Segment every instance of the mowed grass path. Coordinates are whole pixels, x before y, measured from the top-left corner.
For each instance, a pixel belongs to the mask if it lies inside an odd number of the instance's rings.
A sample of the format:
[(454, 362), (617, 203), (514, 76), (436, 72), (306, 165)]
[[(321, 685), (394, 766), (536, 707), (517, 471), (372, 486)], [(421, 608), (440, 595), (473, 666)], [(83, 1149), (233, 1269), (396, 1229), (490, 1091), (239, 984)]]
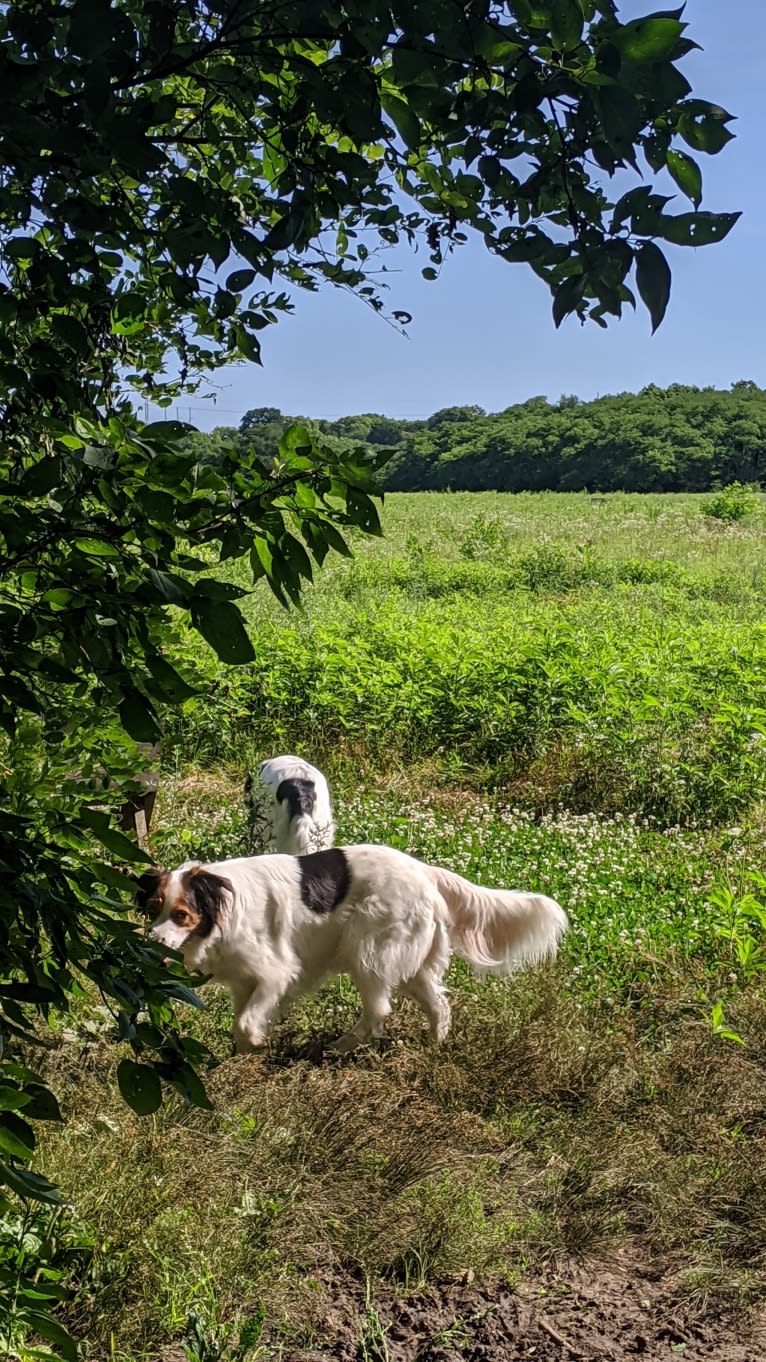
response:
[[(325, 765), (336, 790), (340, 841), (385, 841), (489, 884), (541, 889), (560, 899), (572, 921), (559, 961), (509, 981), (476, 979), (458, 962), (449, 973), (456, 1023), (445, 1047), (433, 1050), (411, 1005), (397, 1007), (386, 1043), (344, 1060), (324, 1058), (324, 1044), (348, 1024), (357, 1004), (351, 985), (340, 980), (294, 1010), (256, 1058), (230, 1059), (230, 1007), (209, 987), (205, 1013), (178, 1015), (209, 1046), (211, 1113), (170, 1105), (148, 1121), (135, 1119), (116, 1098), (111, 1024), (94, 1001), (83, 1000), (79, 1042), (63, 1044), (56, 1058), (69, 1124), (49, 1145), (59, 1178), (77, 1200), (81, 1236), (95, 1247), (72, 1254), (79, 1295), (70, 1323), (94, 1358), (156, 1358), (198, 1312), (212, 1341), (250, 1319), (253, 1357), (337, 1356), (357, 1329), (350, 1356), (386, 1358), (375, 1302), (414, 1297), (467, 1273), (481, 1282), (519, 1281), (549, 1264), (624, 1254), (657, 1270), (682, 1315), (756, 1306), (766, 1288), (766, 1066), (762, 1057), (764, 932), (746, 896), (762, 857), (764, 638), (761, 516), (728, 528), (707, 524), (694, 497), (389, 497), (381, 543), (359, 543), (355, 560), (334, 563), (308, 594), (304, 616), (284, 615), (258, 589), (247, 606), (259, 657), (256, 667), (227, 675), (197, 651), (212, 685), (179, 724), (158, 808), (152, 850), (161, 863), (242, 853), (245, 832), (238, 790), (252, 758), (295, 748)], [(359, 1309), (340, 1329), (338, 1304), (353, 1288)]]

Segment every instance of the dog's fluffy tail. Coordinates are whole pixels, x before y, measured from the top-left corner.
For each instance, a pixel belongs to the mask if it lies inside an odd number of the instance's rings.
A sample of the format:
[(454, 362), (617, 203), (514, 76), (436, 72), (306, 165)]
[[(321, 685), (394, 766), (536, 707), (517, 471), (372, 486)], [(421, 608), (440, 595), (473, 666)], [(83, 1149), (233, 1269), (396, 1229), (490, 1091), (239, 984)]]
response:
[(428, 866), (427, 870), (448, 908), (450, 941), (455, 952), (478, 970), (509, 974), (526, 964), (537, 963), (556, 953), (559, 941), (569, 925), (566, 914), (556, 901), (544, 895), (483, 888), (446, 869)]

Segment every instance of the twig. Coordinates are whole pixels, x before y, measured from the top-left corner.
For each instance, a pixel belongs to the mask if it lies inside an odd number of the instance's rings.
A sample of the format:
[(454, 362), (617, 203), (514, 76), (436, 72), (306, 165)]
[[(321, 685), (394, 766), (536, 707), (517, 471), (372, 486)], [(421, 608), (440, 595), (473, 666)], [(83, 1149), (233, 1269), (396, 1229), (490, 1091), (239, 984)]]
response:
[(563, 1348), (573, 1356), (581, 1356), (581, 1354), (549, 1323), (542, 1317), (537, 1320), (540, 1327)]

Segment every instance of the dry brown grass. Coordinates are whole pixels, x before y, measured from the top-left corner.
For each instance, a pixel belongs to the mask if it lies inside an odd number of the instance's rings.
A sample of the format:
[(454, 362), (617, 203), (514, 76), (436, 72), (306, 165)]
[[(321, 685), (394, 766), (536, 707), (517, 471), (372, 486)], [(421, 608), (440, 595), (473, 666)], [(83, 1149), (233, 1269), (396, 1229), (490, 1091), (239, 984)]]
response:
[[(336, 988), (287, 1022), (260, 1057), (228, 1060), (227, 1010), (216, 1003), (203, 1025), (223, 1061), (207, 1076), (214, 1112), (185, 1109), (175, 1102), (151, 1119), (136, 1119), (120, 1104), (111, 1081), (115, 1055), (106, 1042), (61, 1049), (58, 1081), (71, 1122), (48, 1146), (48, 1156), (94, 1234), (95, 1253), (79, 1267), (79, 1293), (71, 1324), (93, 1357), (155, 1355), (196, 1307), (215, 1323), (241, 1318), (261, 1303), (272, 1343), (320, 1338), (332, 1321), (338, 1281), (375, 1281), (405, 1294), (465, 1272), (487, 1281), (570, 1259), (612, 1255), (627, 1248), (672, 1274), (687, 1308), (758, 1297), (766, 1284), (766, 1068), (755, 1045), (746, 1051), (714, 1042), (684, 993), (668, 985), (655, 1006), (615, 1017), (595, 1005), (586, 1013), (563, 991), (561, 974), (549, 968), (507, 987), (490, 984), (457, 994), (454, 1036), (440, 1052), (427, 1045), (414, 1009), (402, 1007), (387, 1045), (346, 1060), (322, 1060), (321, 1042), (353, 1002)], [(762, 1034), (766, 1007), (754, 997), (735, 1019), (750, 1036)]]

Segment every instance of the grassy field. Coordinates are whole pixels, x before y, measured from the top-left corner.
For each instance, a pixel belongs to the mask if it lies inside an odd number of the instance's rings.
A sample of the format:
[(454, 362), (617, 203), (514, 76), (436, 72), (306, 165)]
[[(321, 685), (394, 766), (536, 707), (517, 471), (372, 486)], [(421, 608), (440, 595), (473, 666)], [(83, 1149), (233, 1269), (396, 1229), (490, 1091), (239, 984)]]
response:
[(111, 1024), (95, 1002), (83, 999), (78, 1034), (61, 1038), (56, 1083), (70, 1120), (47, 1148), (78, 1215), (59, 1230), (78, 1295), (68, 1322), (92, 1359), (346, 1359), (432, 1362), (577, 1353), (574, 1320), (517, 1336), (503, 1311), (527, 1290), (559, 1320), (583, 1261), (593, 1282), (615, 1265), (641, 1287), (633, 1315), (603, 1328), (645, 1338), (644, 1356), (738, 1356), (734, 1342), (755, 1328), (766, 1289), (766, 1098), (763, 881), (766, 589), (762, 509), (734, 526), (708, 521), (694, 496), (419, 495), (388, 498), (382, 542), (356, 541), (354, 558), (327, 565), (300, 614), (284, 614), (259, 587), (246, 604), (259, 661), (253, 668), (226, 673), (191, 639), (176, 641), (188, 672), (206, 676), (205, 691), (175, 724), (151, 849), (160, 863), (241, 853), (245, 831), (239, 791), (248, 762), (280, 750), (299, 750), (328, 770), (336, 795), (340, 841), (385, 841), (489, 884), (541, 889), (567, 907), (572, 925), (559, 960), (509, 982), (476, 980), (457, 963), (450, 974), (456, 1023), (446, 1046), (434, 1051), (409, 1003), (397, 1008), (386, 1042), (347, 1059), (325, 1059), (322, 1046), (350, 1022), (354, 990), (342, 980), (294, 1010), (258, 1057), (231, 1059), (229, 1004), (209, 988), (205, 1013), (178, 1015), (211, 1048), (210, 1113), (170, 1104), (154, 1118), (136, 1119), (116, 1097)]
[[(420, 765), (431, 781), (461, 783), (482, 791), (498, 787), (529, 808), (652, 814), (667, 822), (733, 818), (751, 806), (763, 767), (766, 569), (761, 512), (734, 527), (708, 521), (695, 497), (436, 495), (390, 497), (383, 542), (358, 541), (354, 561), (332, 561), (307, 595), (304, 615), (287, 615), (258, 588), (247, 603), (259, 661), (251, 670), (225, 673), (209, 661), (214, 702), (191, 703), (175, 730), (180, 761), (229, 763), (232, 750), (250, 744), (253, 753), (300, 745), (338, 767), (346, 755), (353, 770), (368, 766), (372, 776)], [(195, 668), (203, 661), (195, 641)]]

